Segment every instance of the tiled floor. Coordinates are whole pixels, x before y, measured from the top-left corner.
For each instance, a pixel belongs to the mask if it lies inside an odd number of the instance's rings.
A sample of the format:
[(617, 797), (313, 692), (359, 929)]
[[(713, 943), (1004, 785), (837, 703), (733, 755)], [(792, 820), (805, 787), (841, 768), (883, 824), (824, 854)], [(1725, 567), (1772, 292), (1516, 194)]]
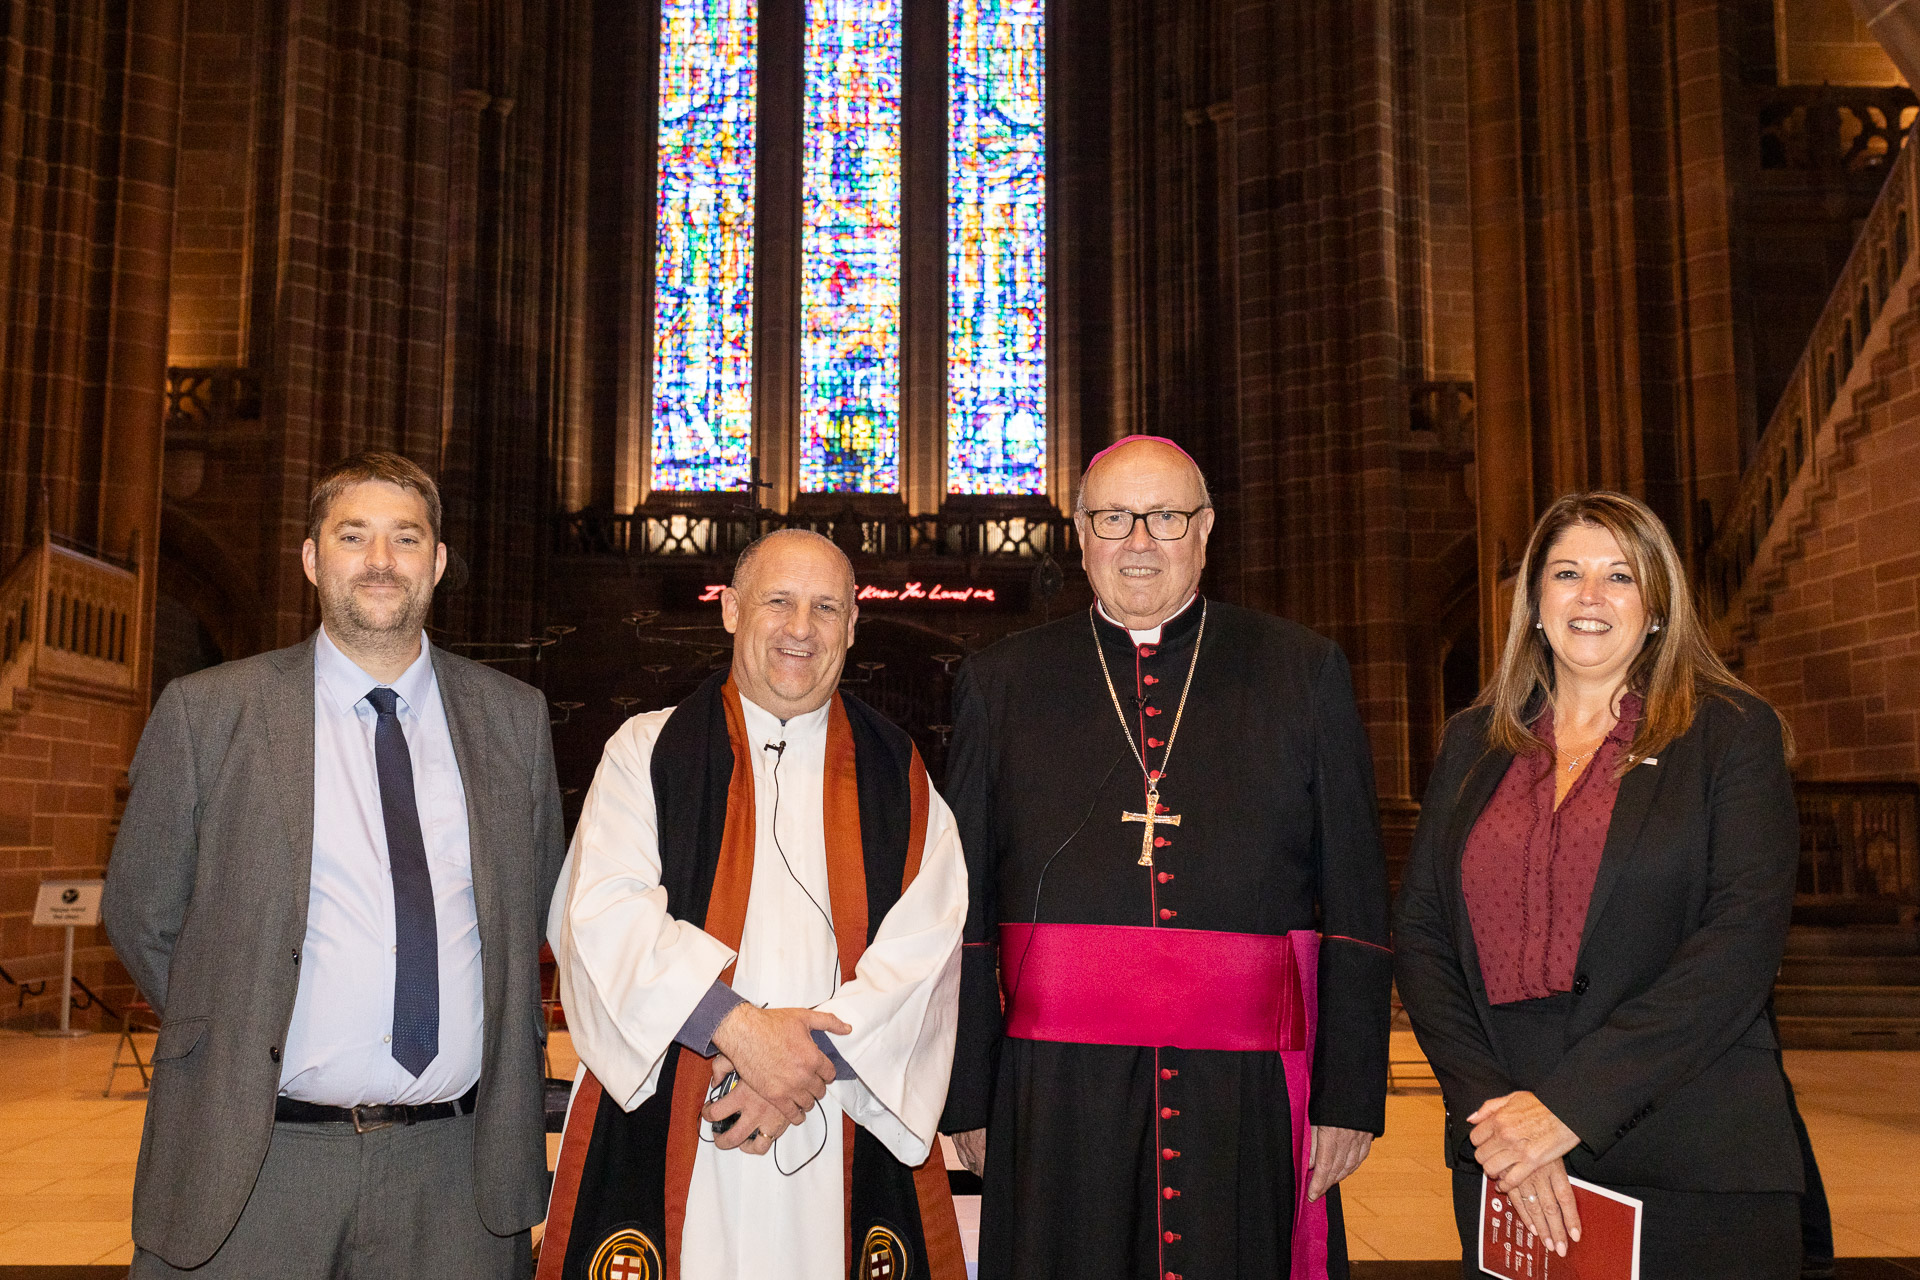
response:
[(45, 1039), (22, 1033), (0, 1033), (0, 1180), (0, 1265), (118, 1263), (131, 1260), (131, 1192), (145, 1106), (137, 1071), (122, 1072), (112, 1099), (102, 1097), (115, 1037), (100, 1035), (70, 1040)]
[[(62, 1042), (14, 1032), (0, 1035), (0, 1266), (122, 1264), (131, 1257), (130, 1198), (144, 1108), (137, 1072), (122, 1071), (111, 1099), (101, 1096), (115, 1040), (106, 1034)], [(1787, 1058), (1826, 1178), (1842, 1256), (1920, 1257), (1920, 1120), (1920, 1052), (1800, 1052)], [(1446, 1173), (1440, 1159), (1441, 1104), (1428, 1076), (1418, 1065), (1397, 1070), (1402, 1090), (1388, 1099), (1388, 1132), (1345, 1190), (1351, 1252), (1357, 1261), (1457, 1258)], [(574, 1062), (565, 1036), (558, 1036), (552, 1065), (555, 1074), (570, 1074)], [(1395, 1057), (1418, 1062), (1410, 1035), (1396, 1033)]]

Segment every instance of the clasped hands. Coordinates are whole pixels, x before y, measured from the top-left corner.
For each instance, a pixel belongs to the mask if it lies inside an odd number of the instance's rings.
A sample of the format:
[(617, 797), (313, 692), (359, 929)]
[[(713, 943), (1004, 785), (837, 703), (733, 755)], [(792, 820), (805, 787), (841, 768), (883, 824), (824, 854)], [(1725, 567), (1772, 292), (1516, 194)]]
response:
[(1530, 1091), (1518, 1091), (1488, 1100), (1468, 1117), (1477, 1160), (1483, 1171), (1511, 1201), (1527, 1228), (1547, 1242), (1564, 1258), (1568, 1242), (1580, 1239), (1581, 1227), (1576, 1203), (1562, 1160), (1581, 1140)]
[(765, 1155), (785, 1129), (801, 1122), (835, 1076), (834, 1067), (811, 1038), (814, 1029), (845, 1036), (853, 1028), (831, 1013), (803, 1008), (759, 1008), (743, 1002), (727, 1013), (713, 1033), (712, 1042), (719, 1051), (712, 1060), (711, 1081), (716, 1086), (731, 1072), (739, 1073), (736, 1087), (704, 1108), (702, 1114), (710, 1124), (737, 1114), (739, 1118), (726, 1132), (714, 1136), (719, 1149), (743, 1148), (748, 1154)]

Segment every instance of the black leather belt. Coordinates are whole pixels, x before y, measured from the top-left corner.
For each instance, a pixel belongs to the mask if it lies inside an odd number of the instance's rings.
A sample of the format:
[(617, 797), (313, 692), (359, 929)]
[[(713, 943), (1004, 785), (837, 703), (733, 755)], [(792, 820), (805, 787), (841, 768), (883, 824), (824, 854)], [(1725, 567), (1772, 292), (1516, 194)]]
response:
[(470, 1114), (474, 1111), (477, 1094), (477, 1084), (458, 1100), (425, 1104), (386, 1104), (343, 1107), (318, 1104), (282, 1096), (276, 1099), (275, 1121), (290, 1123), (352, 1123), (359, 1134), (397, 1125), (407, 1125)]

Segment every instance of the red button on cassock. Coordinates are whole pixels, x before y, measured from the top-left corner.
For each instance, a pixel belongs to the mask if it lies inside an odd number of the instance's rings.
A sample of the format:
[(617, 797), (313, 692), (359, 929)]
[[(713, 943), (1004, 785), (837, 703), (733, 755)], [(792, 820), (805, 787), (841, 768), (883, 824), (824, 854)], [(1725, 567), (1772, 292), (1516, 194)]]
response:
[(1161, 1152), (1161, 1157), (1164, 1161), (1179, 1158), (1180, 1152), (1170, 1148), (1163, 1148)]
[(1171, 882), (1175, 878), (1173, 873), (1163, 871), (1156, 874), (1158, 881), (1163, 884)]
[(1165, 813), (1169, 812), (1169, 806), (1162, 804), (1155, 805), (1156, 813)]
[(1164, 1200), (1170, 1200), (1179, 1197), (1181, 1193), (1176, 1189), (1170, 1188), (1163, 1188), (1162, 1195)]
[(1158, 748), (1164, 745), (1163, 741), (1152, 737), (1147, 738), (1147, 745), (1151, 748)]
[(1173, 1078), (1179, 1074), (1176, 1069), (1166, 1068), (1162, 1068), (1159, 1073), (1161, 1079), (1165, 1080)]
[(1152, 685), (1158, 683), (1157, 677), (1149, 674), (1143, 676), (1143, 682), (1148, 685)]
[(1161, 1119), (1168, 1119), (1176, 1117), (1180, 1114), (1178, 1110), (1168, 1107), (1162, 1107), (1160, 1113)]
[(1151, 646), (1141, 646), (1138, 653), (1143, 657), (1150, 657), (1154, 655), (1157, 650)]
[(1160, 848), (1166, 847), (1171, 843), (1166, 837), (1155, 837), (1154, 842), (1155, 847)]
[(1160, 709), (1150, 706), (1143, 708), (1146, 716), (1153, 717), (1161, 714)]
[(1172, 1231), (1167, 1231), (1163, 1233), (1163, 1241), (1167, 1243), (1177, 1242), (1182, 1238), (1180, 1234)]
[(1159, 918), (1163, 920), (1169, 920), (1175, 917), (1178, 913), (1172, 909), (1162, 908), (1159, 912)]

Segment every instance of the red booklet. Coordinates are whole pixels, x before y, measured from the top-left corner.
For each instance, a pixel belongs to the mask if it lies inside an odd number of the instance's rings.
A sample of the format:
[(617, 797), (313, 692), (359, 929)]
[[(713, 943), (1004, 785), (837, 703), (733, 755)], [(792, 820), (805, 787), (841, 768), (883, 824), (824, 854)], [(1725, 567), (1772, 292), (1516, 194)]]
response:
[(1570, 1179), (1581, 1222), (1581, 1240), (1569, 1241), (1567, 1255), (1562, 1259), (1544, 1240), (1532, 1234), (1503, 1193), (1483, 1176), (1481, 1223), (1478, 1260), (1481, 1271), (1504, 1280), (1638, 1280), (1642, 1202), (1579, 1179)]

